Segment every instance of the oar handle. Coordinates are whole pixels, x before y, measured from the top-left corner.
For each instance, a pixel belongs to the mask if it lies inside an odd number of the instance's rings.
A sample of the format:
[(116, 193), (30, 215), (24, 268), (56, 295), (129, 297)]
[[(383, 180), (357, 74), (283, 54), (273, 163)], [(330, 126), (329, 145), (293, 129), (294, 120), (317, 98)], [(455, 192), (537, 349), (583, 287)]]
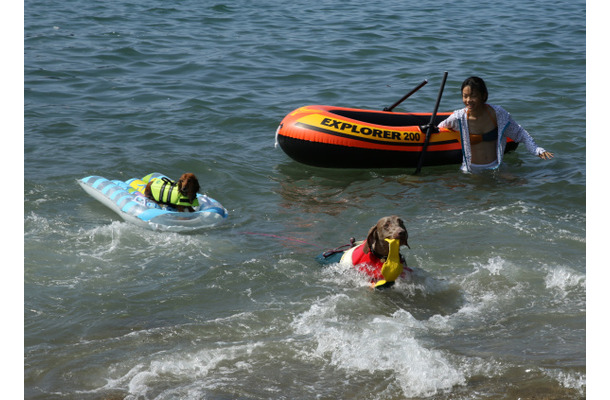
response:
[(448, 76), (448, 72), (446, 70), (444, 73), (442, 82), (440, 87), (435, 106), (433, 114), (431, 117), (430, 124), (432, 125), (433, 123), (439, 108), (441, 99), (444, 89), (445, 84)]
[(390, 112), (397, 106), (409, 97), (416, 92), (422, 87), (428, 83), (427, 79), (424, 79), (421, 83), (405, 95), (399, 100), (392, 105), (392, 106), (384, 108), (383, 112), (384, 111), (388, 111)]
[(424, 144), (420, 156), (415, 174), (418, 174), (421, 170), (425, 153), (427, 149), (430, 139), (432, 128), (437, 114), (445, 84), (447, 79), (448, 73), (446, 70), (444, 73), (442, 82), (440, 87), (435, 106), (434, 110), (429, 123), (426, 130), (426, 135)]

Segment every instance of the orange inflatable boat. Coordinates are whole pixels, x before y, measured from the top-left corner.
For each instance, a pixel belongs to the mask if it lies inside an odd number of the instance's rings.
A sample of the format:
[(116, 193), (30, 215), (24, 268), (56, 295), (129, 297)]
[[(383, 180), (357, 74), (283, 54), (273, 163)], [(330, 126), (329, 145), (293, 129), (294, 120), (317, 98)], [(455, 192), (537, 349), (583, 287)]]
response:
[[(296, 161), (309, 165), (321, 167), (350, 168), (405, 168), (416, 167), (425, 142), (426, 134), (420, 127), (429, 124), (432, 113), (403, 113), (318, 105), (310, 105), (296, 109), (283, 119), (276, 132), (276, 141), (286, 154)], [(459, 132), (441, 129), (440, 132), (431, 134), (423, 163), (424, 166), (458, 164), (462, 163), (462, 148)], [(437, 113), (434, 122), (436, 126), (452, 113)], [(507, 152), (516, 149), (518, 144), (509, 140), (506, 147)]]

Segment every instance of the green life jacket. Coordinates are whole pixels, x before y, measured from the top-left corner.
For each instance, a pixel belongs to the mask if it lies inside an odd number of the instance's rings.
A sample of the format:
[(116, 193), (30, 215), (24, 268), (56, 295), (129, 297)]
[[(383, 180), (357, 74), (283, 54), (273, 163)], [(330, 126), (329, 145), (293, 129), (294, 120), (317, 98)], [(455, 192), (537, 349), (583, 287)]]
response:
[(157, 178), (152, 181), (151, 188), (152, 194), (156, 201), (166, 204), (177, 205), (194, 208), (200, 205), (196, 197), (192, 203), (190, 203), (188, 197), (179, 192), (178, 184), (166, 178)]

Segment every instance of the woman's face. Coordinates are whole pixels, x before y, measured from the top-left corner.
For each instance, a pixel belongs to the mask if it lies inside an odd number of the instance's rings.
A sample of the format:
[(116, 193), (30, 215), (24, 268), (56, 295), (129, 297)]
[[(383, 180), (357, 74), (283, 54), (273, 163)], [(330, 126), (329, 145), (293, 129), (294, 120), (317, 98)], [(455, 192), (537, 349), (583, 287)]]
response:
[(479, 91), (475, 90), (470, 86), (465, 86), (462, 91), (462, 99), (464, 104), (469, 110), (473, 110), (483, 106), (485, 102), (482, 95)]

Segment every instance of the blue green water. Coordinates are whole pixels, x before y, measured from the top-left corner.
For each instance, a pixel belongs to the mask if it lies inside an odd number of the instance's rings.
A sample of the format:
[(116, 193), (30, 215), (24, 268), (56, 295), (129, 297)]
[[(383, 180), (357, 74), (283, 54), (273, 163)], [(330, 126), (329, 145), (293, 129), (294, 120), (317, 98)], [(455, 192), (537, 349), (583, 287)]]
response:
[[(585, 2), (527, 1), (398, 2), (160, 1), (24, 1), (24, 390), (26, 399), (477, 399), (522, 398), (577, 399), (586, 397), (585, 20)], [(274, 147), (274, 131), (287, 112), (310, 103), (383, 110), (424, 79), (430, 82), (396, 109), (402, 111), (432, 112), (444, 70), (450, 72), (439, 109), (449, 111), (462, 107), (459, 86), (465, 77), (477, 74), (487, 80), (491, 103), (503, 105), (556, 158), (545, 162), (520, 149), (508, 156), (500, 173), (476, 175), (462, 174), (458, 165), (426, 168), (417, 176), (410, 170), (319, 169), (299, 164)], [(175, 178), (187, 170), (199, 176), (203, 192), (220, 201), (231, 213), (226, 224), (190, 236), (149, 231), (130, 225), (82, 191), (75, 180), (93, 174), (119, 180), (159, 171)], [(322, 251), (347, 243), (350, 237), (362, 238), (380, 216), (398, 214), (406, 221), (411, 249), (401, 250), (416, 273), (413, 283), (399, 282), (391, 291), (371, 292), (365, 277), (335, 265), (320, 269), (313, 258)]]

